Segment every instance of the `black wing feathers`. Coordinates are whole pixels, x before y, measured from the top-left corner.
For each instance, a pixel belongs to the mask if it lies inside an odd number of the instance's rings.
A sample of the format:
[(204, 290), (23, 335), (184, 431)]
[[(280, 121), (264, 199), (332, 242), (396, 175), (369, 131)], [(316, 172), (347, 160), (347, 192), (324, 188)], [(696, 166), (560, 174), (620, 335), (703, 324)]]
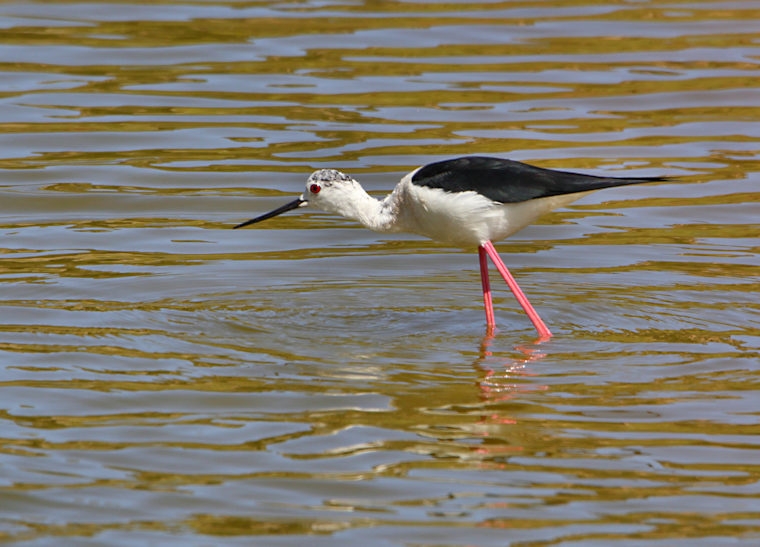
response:
[(661, 177), (633, 178), (602, 177), (540, 168), (515, 161), (492, 157), (468, 156), (425, 165), (411, 177), (414, 184), (451, 192), (475, 191), (496, 202), (511, 203), (551, 196), (581, 192), (616, 186), (667, 180)]

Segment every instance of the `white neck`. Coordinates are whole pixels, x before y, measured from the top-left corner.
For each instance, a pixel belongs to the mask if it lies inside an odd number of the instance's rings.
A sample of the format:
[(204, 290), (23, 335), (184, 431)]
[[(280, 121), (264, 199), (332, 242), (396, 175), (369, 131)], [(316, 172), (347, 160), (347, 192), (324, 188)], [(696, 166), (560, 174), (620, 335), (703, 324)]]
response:
[(351, 198), (334, 204), (334, 212), (346, 217), (357, 221), (367, 228), (377, 232), (391, 232), (398, 231), (398, 224), (393, 205), (389, 197), (382, 201), (377, 200), (361, 189), (361, 191), (355, 191)]

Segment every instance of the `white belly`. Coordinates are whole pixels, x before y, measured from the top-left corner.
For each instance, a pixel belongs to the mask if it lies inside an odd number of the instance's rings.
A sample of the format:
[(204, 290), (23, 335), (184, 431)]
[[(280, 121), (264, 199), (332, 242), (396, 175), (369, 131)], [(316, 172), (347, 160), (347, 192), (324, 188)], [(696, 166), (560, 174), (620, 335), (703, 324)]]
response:
[(502, 204), (494, 202), (475, 192), (449, 193), (439, 189), (409, 185), (401, 198), (400, 208), (401, 216), (400, 228), (405, 231), (419, 234), (440, 242), (462, 247), (471, 247), (480, 245), (486, 241), (499, 241), (518, 231), (532, 223), (543, 213), (568, 204), (587, 194), (587, 192), (540, 198), (523, 202)]

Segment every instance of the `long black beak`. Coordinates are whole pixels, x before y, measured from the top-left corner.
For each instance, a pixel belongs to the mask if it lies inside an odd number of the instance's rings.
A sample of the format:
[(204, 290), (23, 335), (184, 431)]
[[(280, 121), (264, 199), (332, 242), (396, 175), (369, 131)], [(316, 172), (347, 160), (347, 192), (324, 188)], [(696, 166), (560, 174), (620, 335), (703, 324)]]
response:
[(253, 224), (260, 222), (279, 215), (288, 211), (304, 206), (309, 201), (299, 198), (280, 207), (272, 211), (234, 226), (233, 229), (241, 228)]

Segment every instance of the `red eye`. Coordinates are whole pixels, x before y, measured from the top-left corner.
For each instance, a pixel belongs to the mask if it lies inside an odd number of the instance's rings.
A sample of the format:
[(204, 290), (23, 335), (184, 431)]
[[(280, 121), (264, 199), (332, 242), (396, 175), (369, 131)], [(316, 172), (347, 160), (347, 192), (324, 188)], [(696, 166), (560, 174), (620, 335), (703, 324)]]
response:
[(321, 186), (318, 184), (315, 183), (310, 185), (309, 189), (312, 194), (316, 194), (320, 192), (321, 190)]

